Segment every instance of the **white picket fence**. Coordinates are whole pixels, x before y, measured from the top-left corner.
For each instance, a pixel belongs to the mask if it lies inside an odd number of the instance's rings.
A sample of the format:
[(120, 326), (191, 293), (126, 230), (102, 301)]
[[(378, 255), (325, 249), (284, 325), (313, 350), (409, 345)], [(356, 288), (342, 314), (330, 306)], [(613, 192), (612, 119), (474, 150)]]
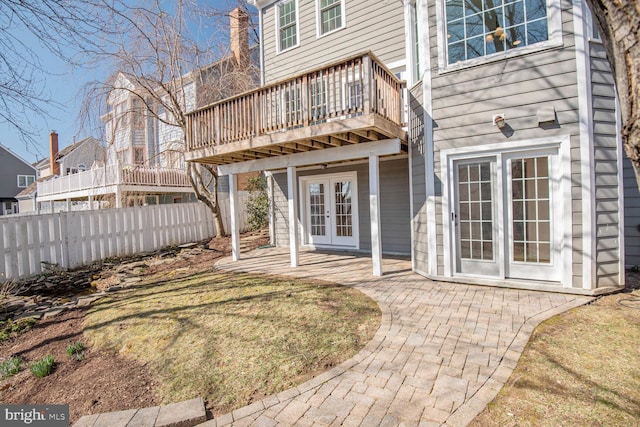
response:
[[(0, 217), (0, 240), (3, 244), (0, 260), (0, 274), (6, 279), (25, 277), (41, 273), (45, 262), (65, 268), (74, 268), (113, 256), (121, 256), (152, 251), (169, 246), (211, 238), (215, 235), (214, 219), (209, 209), (203, 203), (181, 203), (114, 209), (63, 212), (48, 214)], [(246, 209), (247, 194), (239, 193), (240, 229), (245, 231), (247, 222)], [(220, 199), (224, 228), (229, 231), (229, 199)]]

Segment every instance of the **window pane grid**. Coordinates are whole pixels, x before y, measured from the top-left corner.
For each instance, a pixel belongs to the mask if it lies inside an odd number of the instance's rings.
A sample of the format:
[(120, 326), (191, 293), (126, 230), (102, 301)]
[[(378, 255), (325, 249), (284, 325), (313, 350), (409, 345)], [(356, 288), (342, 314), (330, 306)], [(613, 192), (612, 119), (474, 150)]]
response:
[(297, 41), (297, 32), (296, 13), (295, 0), (293, 0), (279, 6), (279, 34), (280, 50), (284, 50), (296, 45)]
[(322, 0), (320, 3), (320, 13), (321, 35), (339, 28), (342, 26), (342, 21), (341, 0)]
[(458, 166), (459, 221), (460, 233), (460, 259), (479, 260), (494, 260), (493, 241), (493, 214), (490, 162), (483, 163), (466, 164)]
[(325, 225), (325, 221), (324, 184), (309, 184), (310, 205), (311, 236), (326, 236)]
[(506, 0), (485, 1), (481, 0), (447, 0), (445, 4), (447, 41), (448, 49), (448, 63), (450, 64), (547, 40), (548, 34), (546, 0), (518, 0), (514, 1)]
[(335, 218), (336, 236), (341, 237), (351, 237), (353, 234), (352, 219), (351, 187), (351, 182), (348, 181), (335, 182)]
[(548, 157), (513, 159), (511, 165), (512, 205), (512, 224), (513, 230), (512, 253), (513, 261), (532, 263), (550, 263), (550, 248), (551, 238), (549, 165)]

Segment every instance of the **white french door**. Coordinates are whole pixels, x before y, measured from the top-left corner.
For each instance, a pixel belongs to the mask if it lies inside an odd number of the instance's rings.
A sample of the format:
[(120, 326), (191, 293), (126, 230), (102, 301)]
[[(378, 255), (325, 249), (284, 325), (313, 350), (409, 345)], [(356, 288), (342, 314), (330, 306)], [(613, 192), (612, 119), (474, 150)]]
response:
[(558, 154), (553, 152), (520, 153), (498, 154), (484, 158), (462, 159), (453, 162), (454, 201), (451, 216), (453, 228), (456, 272), (463, 275), (486, 276), (505, 278), (559, 281), (562, 273), (561, 252), (561, 220), (562, 210), (560, 200)]
[(357, 214), (357, 198), (356, 177), (355, 173), (348, 174), (301, 177), (301, 187), (304, 192), (304, 222), (306, 243), (315, 246), (331, 246), (358, 247)]
[(495, 186), (495, 160), (490, 159), (476, 160), (468, 161), (459, 161), (455, 163), (456, 208), (452, 214), (456, 234), (457, 266), (458, 272), (465, 274), (474, 274), (496, 276), (500, 274), (496, 244), (499, 238), (495, 219), (496, 215), (495, 210), (496, 191)]

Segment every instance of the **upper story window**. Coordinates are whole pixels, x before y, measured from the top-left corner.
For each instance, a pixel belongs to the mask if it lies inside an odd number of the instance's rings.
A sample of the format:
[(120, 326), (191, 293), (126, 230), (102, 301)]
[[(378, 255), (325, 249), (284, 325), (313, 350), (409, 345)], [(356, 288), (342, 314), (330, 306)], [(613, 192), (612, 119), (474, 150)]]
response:
[(131, 110), (132, 117), (132, 124), (135, 129), (144, 129), (145, 121), (143, 104), (141, 100), (137, 99), (132, 99), (132, 112)]
[(17, 186), (20, 188), (25, 188), (34, 183), (35, 181), (35, 176), (33, 175), (17, 175)]
[(317, 0), (318, 8), (318, 17), (319, 35), (323, 35), (344, 27), (344, 0)]
[(549, 20), (546, 0), (445, 0), (445, 12), (447, 56), (447, 64), (452, 64), (515, 49), (549, 40)]
[(143, 166), (145, 161), (144, 148), (142, 147), (134, 147), (133, 150), (133, 164), (139, 166)]
[(295, 0), (281, 2), (277, 7), (277, 20), (278, 48), (280, 52), (297, 46), (298, 42), (297, 4)]
[(589, 39), (588, 40), (601, 42), (601, 39), (598, 27), (594, 19), (593, 20), (593, 15), (586, 4), (586, 3), (583, 4), (585, 27), (586, 25), (586, 33)]

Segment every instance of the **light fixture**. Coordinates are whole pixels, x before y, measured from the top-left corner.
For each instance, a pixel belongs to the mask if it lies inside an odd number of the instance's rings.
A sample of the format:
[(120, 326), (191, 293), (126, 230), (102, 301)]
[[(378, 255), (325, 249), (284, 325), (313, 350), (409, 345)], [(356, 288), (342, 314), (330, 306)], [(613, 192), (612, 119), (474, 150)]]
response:
[(506, 125), (505, 116), (504, 112), (499, 114), (494, 114), (492, 117), (492, 124), (500, 129), (503, 129)]

